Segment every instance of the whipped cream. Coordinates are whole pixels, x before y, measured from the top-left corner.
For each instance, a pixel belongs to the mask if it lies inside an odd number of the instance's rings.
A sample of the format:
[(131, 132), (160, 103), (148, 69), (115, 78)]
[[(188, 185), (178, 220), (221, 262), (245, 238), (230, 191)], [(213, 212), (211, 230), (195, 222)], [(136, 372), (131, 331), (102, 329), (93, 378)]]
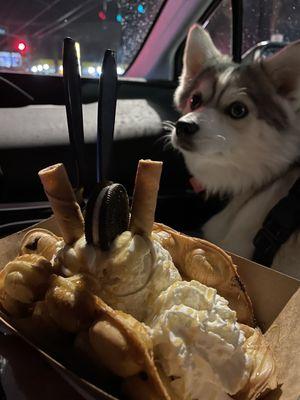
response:
[(236, 320), (236, 313), (229, 308), (226, 300), (217, 294), (216, 290), (203, 285), (197, 281), (186, 282), (182, 281), (173, 284), (158, 297), (154, 304), (152, 313), (145, 322), (152, 328), (152, 335), (154, 346), (154, 353), (165, 373), (170, 378), (170, 384), (175, 393), (183, 400), (218, 399), (229, 399), (228, 394), (235, 394), (244, 386), (249, 376), (250, 366), (250, 361), (242, 349), (245, 338)]

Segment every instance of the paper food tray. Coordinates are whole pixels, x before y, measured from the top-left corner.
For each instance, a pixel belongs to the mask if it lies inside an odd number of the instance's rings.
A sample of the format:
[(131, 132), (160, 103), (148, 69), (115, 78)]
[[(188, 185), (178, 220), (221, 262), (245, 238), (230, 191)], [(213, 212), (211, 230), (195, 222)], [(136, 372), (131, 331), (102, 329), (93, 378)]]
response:
[[(238, 266), (238, 271), (245, 285), (253, 304), (256, 319), (271, 345), (276, 359), (280, 386), (274, 391), (265, 396), (265, 400), (300, 400), (300, 281), (235, 255), (231, 254), (233, 261)], [(4, 327), (18, 335), (37, 351), (54, 368), (87, 399), (118, 399), (105, 391), (101, 387), (97, 387), (91, 383), (75, 374), (44, 351), (39, 348), (15, 329), (7, 316), (1, 313), (0, 320)], [(0, 270), (19, 253), (20, 242), (26, 231), (32, 228), (32, 227), (14, 234), (0, 240)], [(50, 230), (59, 235), (59, 231), (53, 217), (34, 226)]]

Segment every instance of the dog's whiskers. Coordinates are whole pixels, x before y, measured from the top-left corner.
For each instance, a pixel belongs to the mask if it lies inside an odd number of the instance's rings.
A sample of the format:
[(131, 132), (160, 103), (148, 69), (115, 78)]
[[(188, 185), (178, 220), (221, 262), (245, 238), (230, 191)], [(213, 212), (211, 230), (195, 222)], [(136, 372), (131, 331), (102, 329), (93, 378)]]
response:
[(163, 144), (170, 141), (170, 139), (171, 135), (169, 134), (164, 134), (164, 135), (159, 137), (155, 140), (154, 145), (160, 144), (163, 143)]
[(158, 144), (162, 144), (162, 146), (163, 150), (174, 149), (174, 148), (171, 142), (171, 134), (169, 133), (170, 134), (165, 134), (157, 139), (154, 143), (155, 147)]
[(175, 127), (175, 122), (171, 121), (163, 121), (162, 126), (163, 124), (163, 130), (168, 132), (172, 131)]

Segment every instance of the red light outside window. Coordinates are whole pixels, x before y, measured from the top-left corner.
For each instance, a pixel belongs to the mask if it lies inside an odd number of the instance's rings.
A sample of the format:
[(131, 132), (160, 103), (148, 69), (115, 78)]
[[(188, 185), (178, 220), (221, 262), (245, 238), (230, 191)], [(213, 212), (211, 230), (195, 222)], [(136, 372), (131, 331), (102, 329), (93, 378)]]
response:
[(17, 50), (21, 52), (25, 52), (27, 49), (27, 45), (25, 41), (21, 40), (19, 40), (18, 42), (17, 40), (16, 46)]
[(26, 47), (25, 43), (23, 42), (19, 42), (18, 44), (18, 48), (20, 51), (24, 51)]

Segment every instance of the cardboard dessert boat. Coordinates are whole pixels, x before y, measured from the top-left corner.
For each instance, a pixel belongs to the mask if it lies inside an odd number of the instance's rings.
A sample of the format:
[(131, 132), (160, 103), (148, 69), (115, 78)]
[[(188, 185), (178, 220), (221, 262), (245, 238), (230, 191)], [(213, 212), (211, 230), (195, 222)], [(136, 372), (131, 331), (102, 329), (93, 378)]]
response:
[[(263, 331), (267, 331), (266, 336), (275, 354), (280, 386), (277, 390), (270, 393), (264, 398), (268, 399), (297, 399), (300, 389), (299, 371), (300, 367), (299, 351), (300, 335), (300, 313), (299, 309), (300, 295), (299, 282), (295, 280), (236, 256), (232, 255), (234, 262), (238, 267), (238, 273), (242, 278), (252, 301), (256, 318)], [(43, 355), (43, 357), (80, 390), (98, 398), (108, 399), (117, 398), (109, 394), (113, 392), (115, 396), (119, 396), (118, 390), (110, 390), (101, 378), (97, 383), (98, 387), (75, 375), (60, 362), (36, 346), (23, 336), (5, 314), (1, 314), (1, 321), (9, 329), (21, 336)], [(4, 267), (6, 263), (18, 255), (20, 244), (27, 230), (6, 237), (0, 241), (0, 270)], [(163, 225), (155, 224), (154, 231), (166, 231), (176, 240), (186, 241), (196, 249), (203, 249), (207, 248), (208, 252), (213, 245), (209, 246), (207, 242), (197, 239), (188, 238)], [(57, 221), (53, 217), (37, 225), (36, 227), (47, 229), (60, 236), (61, 231), (57, 225)], [(225, 253), (220, 250), (221, 256), (226, 260), (231, 258)], [(180, 257), (175, 251), (169, 248), (173, 257)], [(236, 283), (242, 287), (241, 282), (235, 282), (232, 288), (234, 292)], [(111, 385), (119, 385), (117, 381)], [(242, 300), (247, 303), (246, 297)], [(70, 362), (65, 364), (70, 367)], [(107, 378), (104, 372), (103, 378)], [(240, 295), (243, 296), (243, 290)]]
[[(263, 397), (267, 400), (297, 400), (300, 395), (300, 281), (232, 254), (230, 254), (246, 287), (253, 304), (254, 313), (260, 327), (266, 334), (266, 338), (270, 343), (276, 359), (280, 386), (275, 390)], [(5, 314), (1, 313), (0, 320), (7, 330), (20, 336), (36, 350), (40, 353), (45, 360), (60, 373), (87, 398), (110, 399), (117, 399), (117, 398), (77, 375), (67, 368), (29, 340), (16, 329)], [(0, 270), (17, 255), (23, 237), (29, 229), (26, 229), (0, 240)], [(59, 235), (59, 230), (54, 217), (35, 225), (35, 228), (43, 228)]]

